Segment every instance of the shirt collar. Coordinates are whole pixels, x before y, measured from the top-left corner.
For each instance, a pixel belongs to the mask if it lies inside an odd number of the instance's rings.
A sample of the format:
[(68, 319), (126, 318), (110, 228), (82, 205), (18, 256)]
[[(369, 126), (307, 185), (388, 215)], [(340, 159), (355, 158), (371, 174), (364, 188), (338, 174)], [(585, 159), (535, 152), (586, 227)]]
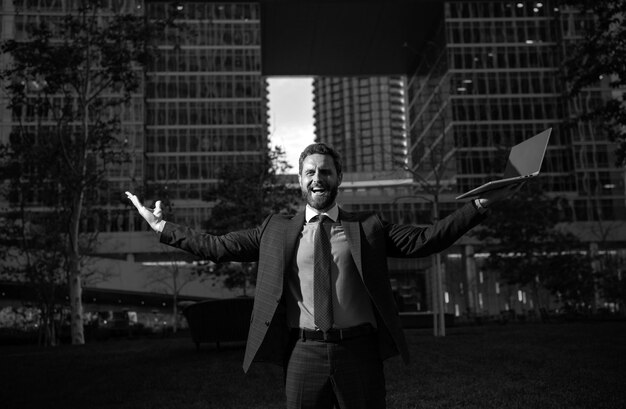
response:
[(335, 202), (334, 206), (325, 212), (319, 212), (318, 210), (314, 209), (307, 204), (305, 212), (305, 221), (310, 222), (313, 217), (320, 215), (325, 215), (329, 217), (333, 222), (337, 222), (339, 215), (339, 207)]

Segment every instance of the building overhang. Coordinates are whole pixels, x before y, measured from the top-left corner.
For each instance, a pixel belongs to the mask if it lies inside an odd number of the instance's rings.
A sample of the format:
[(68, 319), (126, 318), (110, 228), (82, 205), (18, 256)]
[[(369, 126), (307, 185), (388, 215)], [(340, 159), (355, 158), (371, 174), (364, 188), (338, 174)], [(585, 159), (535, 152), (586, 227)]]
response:
[(376, 76), (403, 75), (412, 72), (419, 62), (422, 51), (433, 37), (443, 18), (443, 0), (259, 0), (261, 10), (262, 74), (266, 76)]

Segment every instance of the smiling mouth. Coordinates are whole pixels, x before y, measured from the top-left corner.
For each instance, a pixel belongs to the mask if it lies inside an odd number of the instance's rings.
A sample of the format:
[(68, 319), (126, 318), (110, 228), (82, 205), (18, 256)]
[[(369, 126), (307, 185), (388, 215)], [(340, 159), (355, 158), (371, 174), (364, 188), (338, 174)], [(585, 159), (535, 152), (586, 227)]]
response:
[(319, 195), (323, 194), (327, 192), (327, 189), (326, 189), (322, 187), (315, 187), (310, 189), (311, 193), (318, 195)]

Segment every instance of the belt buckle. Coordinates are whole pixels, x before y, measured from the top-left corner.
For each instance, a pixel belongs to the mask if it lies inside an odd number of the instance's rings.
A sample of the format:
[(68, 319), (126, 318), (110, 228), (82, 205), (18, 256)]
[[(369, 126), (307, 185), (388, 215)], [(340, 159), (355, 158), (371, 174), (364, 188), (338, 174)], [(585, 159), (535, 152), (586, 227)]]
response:
[(326, 332), (322, 332), (324, 342), (329, 342), (331, 343), (340, 341), (342, 338), (341, 330), (336, 330), (330, 329), (330, 330)]
[(318, 329), (313, 330), (309, 330), (302, 328), (299, 331), (300, 338), (304, 341), (308, 340), (315, 341), (322, 341), (326, 342), (327, 337), (327, 333), (324, 332)]

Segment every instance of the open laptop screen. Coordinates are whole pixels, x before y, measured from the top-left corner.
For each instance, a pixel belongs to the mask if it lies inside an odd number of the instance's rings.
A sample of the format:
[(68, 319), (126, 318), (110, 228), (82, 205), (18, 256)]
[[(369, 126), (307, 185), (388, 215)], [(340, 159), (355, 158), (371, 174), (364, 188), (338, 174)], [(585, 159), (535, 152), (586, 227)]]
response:
[(479, 196), (481, 193), (524, 181), (528, 178), (536, 177), (539, 174), (551, 132), (552, 128), (549, 128), (544, 131), (530, 138), (511, 148), (504, 174), (502, 179), (491, 181), (456, 197), (456, 199), (460, 199)]

